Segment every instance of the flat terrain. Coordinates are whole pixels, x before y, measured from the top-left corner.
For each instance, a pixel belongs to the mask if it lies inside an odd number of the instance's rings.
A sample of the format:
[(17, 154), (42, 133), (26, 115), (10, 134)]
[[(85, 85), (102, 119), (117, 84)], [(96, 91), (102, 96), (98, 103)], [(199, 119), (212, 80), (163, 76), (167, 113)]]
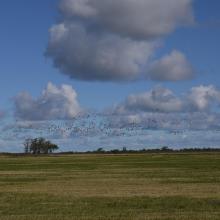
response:
[(70, 220), (74, 219), (79, 220), (145, 220), (220, 220), (220, 153), (183, 153), (181, 154), (161, 154), (107, 155), (76, 155), (41, 157), (12, 157), (0, 156), (0, 220)]

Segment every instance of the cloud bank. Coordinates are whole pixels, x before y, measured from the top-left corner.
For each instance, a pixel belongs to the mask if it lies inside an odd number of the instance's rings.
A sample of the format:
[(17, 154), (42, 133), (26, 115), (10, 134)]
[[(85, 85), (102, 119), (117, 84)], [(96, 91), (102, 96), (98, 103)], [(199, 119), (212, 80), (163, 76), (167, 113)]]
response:
[(149, 91), (138, 94), (133, 94), (127, 97), (123, 102), (112, 108), (108, 112), (108, 127), (116, 129), (124, 129), (136, 131), (139, 130), (155, 130), (176, 131), (182, 131), (206, 130), (215, 131), (220, 131), (220, 89), (219, 89), (212, 85), (206, 86), (202, 85), (200, 86), (194, 87), (184, 94), (178, 95), (166, 88), (160, 87), (156, 87)]
[[(62, 17), (62, 21), (55, 25), (50, 29), (50, 34), (48, 46), (46, 52), (46, 56), (51, 58), (55, 67), (65, 74), (75, 79), (91, 81), (126, 81), (137, 80), (146, 75), (148, 65), (150, 65), (151, 59), (158, 45), (158, 40), (175, 30), (179, 26), (192, 24), (194, 20), (192, 6), (192, 0), (139, 0), (135, 1), (131, 0), (61, 0), (60, 6), (60, 10)], [(155, 80), (169, 80), (174, 81), (188, 79), (191, 72), (190, 65), (184, 55), (175, 50), (172, 54), (153, 64), (150, 73), (150, 79)], [(166, 67), (165, 73), (161, 73), (163, 66)], [(182, 67), (177, 68), (178, 64)]]
[[(64, 120), (70, 123), (64, 133), (70, 135), (88, 136), (91, 134), (95, 136), (100, 133), (104, 133), (110, 128), (119, 129), (125, 127), (135, 128), (132, 126), (140, 126), (147, 129), (202, 129), (218, 129), (220, 118), (219, 114), (220, 106), (220, 89), (212, 85), (205, 86), (203, 85), (194, 87), (185, 93), (180, 95), (175, 94), (172, 90), (158, 86), (151, 90), (142, 93), (129, 95), (123, 102), (100, 113), (96, 112), (90, 114), (84, 117), (82, 113), (82, 109), (79, 104), (75, 90), (69, 85), (56, 86), (49, 82), (47, 86), (43, 91), (40, 97), (34, 99), (29, 93), (25, 92), (20, 93), (14, 98), (15, 112), (15, 117), (20, 120), (29, 121), (37, 121)], [(27, 129), (33, 129), (30, 123), (25, 123), (20, 127)], [(47, 126), (44, 122), (39, 125), (45, 129)], [(54, 133), (61, 135), (64, 130), (60, 130)], [(39, 126), (37, 122), (33, 126)], [(102, 117), (100, 120), (95, 117)], [(113, 132), (111, 134), (117, 134)]]
[(34, 121), (41, 120), (47, 120), (68, 119), (72, 119), (80, 113), (81, 109), (77, 99), (77, 94), (71, 86), (67, 85), (63, 85), (60, 87), (58, 87), (53, 84), (49, 82), (46, 88), (42, 92), (41, 96), (35, 99), (27, 92), (22, 92), (14, 98), (15, 112), (15, 116), (17, 119)]
[(116, 114), (124, 114), (132, 112), (134, 113), (140, 112), (163, 113), (175, 113), (198, 112), (206, 112), (210, 111), (215, 112), (217, 106), (219, 110), (220, 102), (220, 90), (213, 85), (205, 86), (201, 85), (201, 86), (191, 88), (187, 93), (180, 96), (175, 95), (174, 92), (166, 88), (161, 87), (157, 87), (149, 91), (139, 94), (134, 94), (127, 97), (125, 101), (118, 105), (114, 110)]
[(56, 86), (49, 82), (47, 86), (43, 91), (41, 95), (37, 98), (33, 98), (29, 93), (25, 92), (19, 94), (14, 98), (15, 110), (15, 115), (18, 120), (10, 124), (5, 123), (0, 126), (0, 138), (3, 146), (11, 145), (17, 141), (21, 143), (25, 138), (30, 137), (43, 136), (58, 143), (63, 143), (68, 150), (73, 141), (76, 149), (95, 149), (102, 144), (106, 147), (110, 147), (126, 146), (132, 148), (139, 147), (171, 145), (173, 147), (187, 147), (186, 145), (193, 147), (210, 146), (218, 146), (220, 127), (220, 89), (212, 85), (207, 86), (203, 85), (194, 87), (183, 94), (179, 95), (169, 89), (162, 87), (156, 87), (153, 89), (142, 93), (129, 95), (125, 100), (109, 110), (104, 110), (103, 112), (87, 114), (80, 114), (82, 109), (77, 100), (77, 96), (75, 90), (69, 85)]

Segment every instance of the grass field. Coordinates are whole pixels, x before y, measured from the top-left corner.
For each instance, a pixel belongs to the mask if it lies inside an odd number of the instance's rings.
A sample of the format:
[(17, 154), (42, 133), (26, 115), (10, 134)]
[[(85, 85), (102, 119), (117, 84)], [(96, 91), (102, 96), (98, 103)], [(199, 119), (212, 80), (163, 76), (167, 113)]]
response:
[(184, 154), (108, 155), (75, 155), (43, 157), (12, 157), (0, 156), (0, 220), (92, 220), (157, 220), (220, 220), (220, 153), (189, 153)]

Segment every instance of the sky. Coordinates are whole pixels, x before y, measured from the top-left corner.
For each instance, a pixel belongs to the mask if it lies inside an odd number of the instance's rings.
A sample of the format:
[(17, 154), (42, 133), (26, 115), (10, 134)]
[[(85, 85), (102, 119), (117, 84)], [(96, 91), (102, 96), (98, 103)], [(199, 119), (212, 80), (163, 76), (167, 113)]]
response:
[(0, 43), (0, 151), (15, 152), (20, 152), (25, 138), (43, 136), (58, 144), (63, 151), (70, 150), (78, 151), (91, 150), (101, 147), (107, 149), (127, 147), (131, 149), (167, 146), (175, 148), (192, 147), (219, 147), (220, 139), (220, 64), (219, 60), (220, 54), (220, 2), (216, 0), (135, 0), (46, 0), (42, 1), (30, 0), (1, 0), (0, 7), (0, 24), (1, 28)]

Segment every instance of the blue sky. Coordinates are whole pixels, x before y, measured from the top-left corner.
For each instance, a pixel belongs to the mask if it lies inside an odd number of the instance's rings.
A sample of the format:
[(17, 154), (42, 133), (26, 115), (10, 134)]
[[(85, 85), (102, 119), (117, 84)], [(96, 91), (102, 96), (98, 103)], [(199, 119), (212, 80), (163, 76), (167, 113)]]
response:
[[(114, 112), (112, 105), (118, 107), (123, 106), (127, 115), (138, 115), (139, 109), (131, 113), (125, 100), (131, 94), (137, 95), (151, 90), (156, 87), (163, 87), (172, 91), (176, 98), (186, 94), (194, 87), (213, 85), (212, 93), (216, 93), (210, 99), (216, 99), (213, 109), (214, 113), (204, 113), (211, 115), (219, 111), (218, 108), (220, 80), (220, 64), (219, 60), (220, 54), (220, 46), (219, 42), (220, 36), (220, 2), (216, 0), (209, 1), (205, 0), (199, 0), (189, 1), (193, 10), (194, 24), (180, 25), (176, 27), (167, 34), (159, 36), (155, 41), (159, 41), (159, 46), (151, 53), (153, 63), (175, 50), (181, 52), (181, 60), (185, 57), (192, 67), (195, 75), (192, 79), (182, 80), (134, 80), (107, 80), (101, 80), (99, 78), (92, 80), (87, 79), (85, 73), (81, 70), (79, 77), (75, 74), (76, 69), (70, 69), (71, 64), (66, 61), (63, 62), (69, 72), (64, 74), (60, 67), (55, 68), (53, 64), (57, 56), (61, 60), (61, 55), (56, 52), (53, 47), (47, 49), (52, 37), (49, 33), (50, 28), (61, 23), (70, 22), (75, 19), (81, 19), (81, 17), (77, 18), (76, 13), (71, 19), (66, 15), (70, 12), (65, 8), (59, 12), (58, 5), (63, 1), (55, 0), (46, 0), (42, 1), (30, 0), (22, 0), (18, 1), (6, 0), (1, 0), (0, 15), (0, 24), (1, 28), (0, 43), (0, 86), (1, 90), (0, 107), (0, 111), (7, 113), (2, 120), (2, 127), (17, 121), (23, 122), (27, 121), (15, 107), (15, 98), (20, 92), (25, 91), (32, 95), (33, 99), (41, 96), (42, 91), (50, 81), (60, 89), (61, 84), (67, 84), (71, 86), (77, 94), (77, 99), (81, 109), (94, 109), (100, 112), (107, 108)], [(103, 32), (105, 35), (112, 34), (119, 36), (115, 29), (115, 23), (110, 24), (104, 23), (105, 18), (98, 17), (100, 23), (97, 25), (102, 25), (106, 28)], [(5, 140), (6, 134), (0, 136), (1, 141), (0, 146), (4, 150), (14, 151), (14, 143)], [(65, 142), (69, 148), (73, 140), (69, 137), (57, 140), (62, 144)], [(141, 114), (145, 113), (154, 112), (153, 108), (146, 104), (145, 109)], [(100, 140), (100, 133), (95, 140), (91, 147), (99, 146)], [(58, 49), (65, 53), (63, 44), (59, 42)], [(80, 24), (84, 28), (88, 26), (88, 22), (83, 20)], [(125, 36), (132, 38), (132, 43), (140, 41), (132, 36)], [(56, 117), (49, 118), (50, 122), (56, 123)], [(37, 131), (33, 130), (27, 134), (34, 136)], [(45, 51), (48, 51), (52, 54), (45, 58)], [(150, 141), (152, 146), (161, 145)], [(67, 1), (63, 0), (64, 3), (71, 4), (71, 0)], [(116, 138), (120, 144), (123, 138)], [(98, 26), (93, 26), (94, 30), (101, 28)], [(194, 142), (189, 138), (189, 142), (192, 146)], [(169, 135), (165, 136), (166, 141), (170, 139)], [(69, 120), (69, 117), (57, 118), (62, 119)], [(139, 133), (135, 136), (135, 140), (139, 138)], [(83, 137), (79, 140), (83, 141), (88, 137)], [(150, 43), (146, 36), (145, 43)], [(74, 38), (69, 40), (70, 45), (74, 40)], [(71, 51), (67, 51), (69, 55), (73, 55)], [(21, 143), (23, 137), (18, 136)], [(131, 108), (138, 108), (139, 104)], [(161, 132), (160, 125), (157, 132)], [(15, 135), (12, 130), (10, 135)], [(127, 1), (121, 1), (122, 5)], [(184, 140), (180, 145), (184, 146)], [(120, 29), (120, 34), (124, 31)], [(157, 62), (157, 72), (159, 67)], [(48, 120), (44, 118), (44, 123)], [(208, 132), (206, 136), (211, 136)], [(105, 32), (108, 28), (108, 33)], [(126, 145), (126, 139), (124, 143)]]

